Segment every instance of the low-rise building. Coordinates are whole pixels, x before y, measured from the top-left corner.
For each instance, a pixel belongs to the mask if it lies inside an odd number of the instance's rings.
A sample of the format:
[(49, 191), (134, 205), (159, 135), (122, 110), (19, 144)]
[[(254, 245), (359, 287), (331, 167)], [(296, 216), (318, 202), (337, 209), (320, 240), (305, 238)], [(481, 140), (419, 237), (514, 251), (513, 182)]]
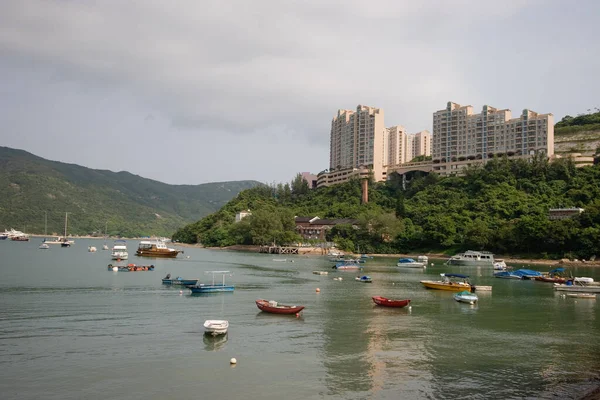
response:
[(357, 228), (358, 221), (353, 219), (321, 219), (318, 217), (295, 217), (296, 229), (297, 233), (307, 240), (314, 240), (325, 241), (327, 232), (337, 225), (345, 224), (349, 224), (356, 228)]
[(250, 210), (246, 210), (236, 213), (235, 220), (236, 223), (241, 221), (244, 218), (252, 214)]
[(561, 208), (549, 209), (549, 220), (559, 220), (564, 219), (571, 218), (580, 214), (585, 211), (583, 208), (571, 208)]

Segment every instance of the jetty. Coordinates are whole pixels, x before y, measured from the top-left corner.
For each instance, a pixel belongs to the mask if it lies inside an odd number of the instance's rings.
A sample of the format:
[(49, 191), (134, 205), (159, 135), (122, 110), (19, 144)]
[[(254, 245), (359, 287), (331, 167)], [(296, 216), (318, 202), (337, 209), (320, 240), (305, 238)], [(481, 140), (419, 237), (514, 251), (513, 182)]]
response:
[(278, 254), (299, 254), (299, 248), (297, 247), (281, 246), (260, 246), (259, 251), (259, 253)]

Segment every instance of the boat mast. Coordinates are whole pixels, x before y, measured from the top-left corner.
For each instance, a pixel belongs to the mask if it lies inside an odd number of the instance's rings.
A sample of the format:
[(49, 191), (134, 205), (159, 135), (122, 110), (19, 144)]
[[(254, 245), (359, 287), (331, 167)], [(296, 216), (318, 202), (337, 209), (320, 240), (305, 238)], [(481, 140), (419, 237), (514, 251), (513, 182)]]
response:
[(67, 238), (67, 228), (68, 216), (68, 212), (66, 212), (65, 215), (65, 228), (64, 237), (66, 241)]
[(47, 211), (45, 211), (45, 227), (44, 236), (47, 236)]

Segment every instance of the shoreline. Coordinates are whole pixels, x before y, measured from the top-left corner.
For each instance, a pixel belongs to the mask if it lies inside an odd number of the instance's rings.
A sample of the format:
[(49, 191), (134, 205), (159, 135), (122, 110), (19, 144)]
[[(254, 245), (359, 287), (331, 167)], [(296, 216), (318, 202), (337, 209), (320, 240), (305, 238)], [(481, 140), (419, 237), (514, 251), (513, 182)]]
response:
[[(600, 267), (600, 261), (577, 261), (564, 259), (558, 260), (536, 259), (521, 258), (510, 256), (495, 255), (495, 259), (501, 259), (510, 264), (559, 266), (572, 267), (582, 266), (589, 267)], [(183, 247), (191, 247), (202, 248), (210, 250), (241, 251), (254, 252), (258, 252), (260, 245), (236, 245), (224, 247), (206, 247), (199, 244), (173, 243), (171, 244)], [(306, 256), (327, 256), (323, 253), (323, 249), (319, 247), (299, 247), (299, 255)], [(392, 258), (415, 257), (415, 254), (368, 254), (371, 256), (381, 258)], [(447, 259), (450, 257), (441, 253), (424, 253), (423, 255), (436, 259)], [(351, 254), (355, 256), (360, 256), (360, 254), (347, 253), (341, 252), (347, 255)]]

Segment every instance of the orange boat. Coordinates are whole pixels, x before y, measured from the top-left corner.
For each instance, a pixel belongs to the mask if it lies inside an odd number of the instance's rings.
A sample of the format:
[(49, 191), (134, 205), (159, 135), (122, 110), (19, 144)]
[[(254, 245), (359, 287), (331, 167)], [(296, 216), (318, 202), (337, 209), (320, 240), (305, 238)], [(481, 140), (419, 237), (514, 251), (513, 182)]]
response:
[(406, 306), (410, 304), (411, 300), (409, 299), (399, 300), (395, 300), (386, 298), (379, 296), (375, 296), (371, 298), (377, 305), (387, 307), (392, 307), (401, 308)]

